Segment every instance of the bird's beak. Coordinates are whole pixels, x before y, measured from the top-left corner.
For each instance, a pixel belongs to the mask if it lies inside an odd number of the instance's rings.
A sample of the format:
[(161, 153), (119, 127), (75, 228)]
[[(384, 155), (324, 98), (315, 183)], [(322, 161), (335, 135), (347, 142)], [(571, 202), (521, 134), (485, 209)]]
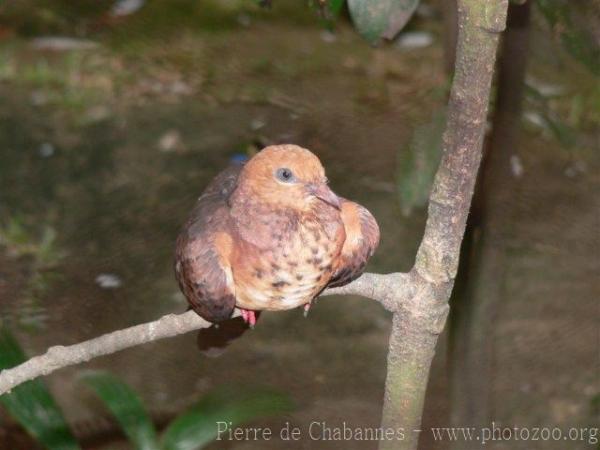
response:
[(309, 184), (308, 187), (310, 194), (339, 210), (340, 208), (340, 200), (338, 196), (324, 183), (318, 184)]

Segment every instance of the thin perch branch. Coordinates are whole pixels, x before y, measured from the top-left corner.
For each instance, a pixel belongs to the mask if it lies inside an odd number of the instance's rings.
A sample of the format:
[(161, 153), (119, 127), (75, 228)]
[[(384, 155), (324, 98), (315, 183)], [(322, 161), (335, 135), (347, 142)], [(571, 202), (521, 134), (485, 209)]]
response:
[(347, 285), (335, 288), (327, 289), (320, 296), (337, 295), (359, 295), (363, 297), (375, 300), (381, 303), (383, 307), (389, 311), (393, 312), (397, 310), (398, 304), (406, 301), (413, 296), (416, 287), (412, 275), (408, 273), (374, 274), (365, 272), (362, 276)]
[[(20, 384), (43, 375), (47, 375), (61, 368), (85, 362), (97, 357), (114, 353), (121, 350), (139, 345), (209, 327), (211, 323), (201, 318), (193, 310), (180, 314), (168, 314), (157, 320), (116, 331), (79, 343), (68, 346), (52, 346), (44, 354), (32, 358), (18, 366), (0, 372), (0, 395), (4, 394)], [(404, 280), (403, 289), (408, 293), (412, 289), (406, 274), (399, 273), (384, 275), (366, 273), (348, 285), (326, 291), (321, 295), (341, 295), (345, 294), (358, 295), (380, 301), (384, 307), (388, 307), (393, 297), (391, 285)], [(241, 314), (236, 310), (232, 317), (236, 317)]]
[[(0, 394), (4, 394), (25, 381), (31, 380), (43, 375), (47, 375), (61, 368), (85, 362), (99, 356), (110, 354), (131, 347), (161, 339), (186, 333), (193, 330), (208, 327), (212, 324), (199, 317), (193, 310), (180, 314), (169, 314), (155, 321), (112, 332), (83, 342), (68, 346), (52, 346), (44, 354), (31, 358), (27, 361), (13, 368), (0, 371)], [(237, 310), (235, 315), (239, 315)]]

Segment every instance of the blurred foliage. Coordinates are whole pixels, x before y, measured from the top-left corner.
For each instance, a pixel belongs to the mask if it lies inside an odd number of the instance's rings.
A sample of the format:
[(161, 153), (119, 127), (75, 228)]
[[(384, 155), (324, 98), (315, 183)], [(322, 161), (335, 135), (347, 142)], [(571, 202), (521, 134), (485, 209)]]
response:
[(40, 268), (50, 268), (57, 264), (64, 257), (64, 253), (60, 249), (57, 244), (57, 235), (55, 229), (47, 224), (42, 227), (39, 234), (32, 230), (33, 227), (26, 225), (24, 218), (18, 215), (9, 216), (5, 224), (0, 226), (0, 246), (7, 247), (8, 253), (17, 257), (30, 256), (34, 259), (35, 265)]
[[(281, 414), (292, 410), (293, 406), (288, 396), (270, 390), (221, 388), (206, 395), (196, 404), (173, 420), (164, 432), (160, 443), (155, 428), (139, 396), (125, 383), (113, 375), (103, 372), (86, 372), (81, 379), (89, 386), (112, 413), (134, 447), (139, 450), (192, 450), (202, 448), (217, 437), (217, 422), (222, 421), (234, 426), (259, 418)], [(21, 384), (8, 393), (0, 396), (0, 402), (14, 419), (41, 445), (50, 450), (76, 450), (80, 448), (53, 397), (40, 379)], [(7, 328), (0, 324), (0, 369), (10, 368), (25, 362), (28, 358)]]
[(56, 267), (66, 255), (57, 242), (57, 232), (51, 225), (45, 225), (40, 228), (27, 225), (25, 220), (21, 215), (9, 216), (5, 223), (0, 226), (0, 246), (5, 248), (9, 257), (27, 260), (28, 275), (26, 283), (21, 295), (21, 304), (16, 322), (26, 329), (36, 330), (42, 327), (46, 319), (45, 309), (41, 306), (43, 298), (47, 295), (53, 284), (59, 277), (55, 270)]
[[(0, 402), (12, 417), (38, 442), (44, 447), (50, 450), (75, 450), (80, 448), (72, 435), (61, 411), (54, 399), (41, 380), (32, 380), (13, 388), (11, 392), (0, 396)], [(17, 341), (4, 326), (0, 325), (0, 369), (10, 368), (25, 362), (27, 358)]]
[(577, 134), (576, 130), (559, 117), (552, 109), (549, 105), (549, 100), (547, 95), (545, 95), (531, 83), (527, 83), (525, 93), (526, 103), (532, 106), (536, 112), (533, 116), (530, 114), (525, 116), (529, 121), (548, 131), (554, 138), (558, 140), (563, 148), (572, 148), (576, 144)]
[(335, 23), (339, 18), (343, 10), (346, 0), (309, 0), (308, 3), (311, 9), (316, 11), (321, 20), (323, 26), (331, 31), (334, 27)]
[(89, 118), (80, 114), (92, 105), (105, 101), (110, 98), (124, 74), (108, 76), (108, 72), (113, 68), (105, 63), (103, 55), (98, 52), (92, 55), (89, 51), (70, 51), (57, 55), (42, 54), (35, 58), (22, 57), (24, 49), (17, 45), (8, 45), (0, 48), (0, 81), (13, 83), (18, 87), (29, 89), (31, 103), (37, 106), (57, 106), (67, 113), (72, 113), (76, 123), (86, 124), (90, 122)]
[[(215, 32), (247, 26), (248, 20), (258, 21), (275, 16), (291, 23), (302, 24), (317, 23), (314, 14), (302, 3), (283, 1), (274, 2), (269, 10), (260, 7), (260, 2), (245, 0), (198, 1), (194, 0), (148, 0), (143, 3), (142, 7), (130, 14), (119, 16), (114, 14), (114, 6), (117, 2), (100, 2), (92, 0), (71, 1), (67, 0), (21, 0), (17, 2), (6, 2), (0, 10), (0, 28), (4, 27), (24, 36), (32, 36), (66, 34), (79, 37), (100, 36), (107, 35), (112, 42), (124, 44), (131, 40), (163, 39), (172, 34), (180, 34), (189, 30)], [(331, 0), (331, 11), (335, 10), (336, 4), (341, 0)]]
[(334, 17), (336, 17), (340, 15), (345, 3), (345, 0), (329, 0), (327, 3), (329, 10)]
[(233, 427), (257, 418), (277, 415), (291, 411), (294, 406), (287, 396), (268, 390), (234, 390), (222, 388), (207, 395), (187, 411), (173, 421), (167, 428), (163, 434), (162, 441), (164, 450), (192, 450), (200, 448), (213, 441), (217, 436), (216, 421), (228, 422)]
[(152, 423), (139, 397), (131, 388), (114, 376), (101, 372), (91, 372), (83, 376), (84, 382), (90, 386), (115, 417), (129, 439), (138, 450), (193, 450), (202, 448), (214, 440), (218, 435), (217, 422), (227, 422), (233, 427), (257, 418), (276, 415), (290, 411), (293, 405), (287, 396), (268, 390), (235, 390), (222, 388), (207, 395), (188, 410), (173, 420), (166, 428), (159, 443)]
[(430, 121), (416, 128), (406, 151), (402, 151), (399, 166), (397, 186), (400, 199), (402, 213), (407, 217), (416, 208), (423, 208), (427, 203), (429, 194), (441, 156), (442, 146), (442, 137), (446, 122), (446, 113), (443, 109), (434, 114)]
[(556, 140), (560, 144), (561, 148), (569, 150), (589, 147), (593, 141), (600, 123), (600, 84), (589, 87), (582, 87), (581, 91), (577, 92), (565, 85), (545, 83), (530, 76), (526, 82), (524, 98), (524, 109), (523, 118), (527, 126), (539, 129), (547, 138)]
[(419, 4), (419, 0), (348, 0), (348, 5), (353, 22), (359, 33), (371, 44), (375, 44), (383, 38), (389, 39), (393, 39), (398, 33), (408, 22)]
[(384, 38), (391, 39), (406, 25), (419, 4), (419, 0), (379, 0), (373, 1), (349, 0), (309, 0), (303, 3), (273, 0), (226, 0), (220, 1), (172, 0), (145, 0), (142, 7), (125, 16), (115, 15), (115, 2), (99, 2), (91, 0), (72, 1), (64, 0), (22, 0), (6, 4), (0, 11), (0, 28), (5, 27), (25, 36), (67, 34), (81, 37), (102, 34), (110, 29), (110, 39), (114, 42), (125, 44), (130, 40), (159, 38), (164, 39), (167, 35), (188, 30), (219, 31), (245, 26), (252, 20), (271, 19), (275, 16), (297, 24), (318, 23), (314, 13), (315, 9), (322, 24), (330, 29), (342, 13), (346, 4), (359, 33), (373, 44)]
[(111, 412), (125, 433), (130, 442), (139, 450), (155, 450), (159, 448), (156, 431), (139, 397), (129, 386), (111, 374), (100, 372), (89, 372), (82, 377), (83, 381), (90, 386)]
[(569, 53), (596, 75), (600, 75), (600, 11), (597, 0), (580, 0), (575, 2), (567, 0), (539, 0), (535, 3), (548, 21), (553, 30)]

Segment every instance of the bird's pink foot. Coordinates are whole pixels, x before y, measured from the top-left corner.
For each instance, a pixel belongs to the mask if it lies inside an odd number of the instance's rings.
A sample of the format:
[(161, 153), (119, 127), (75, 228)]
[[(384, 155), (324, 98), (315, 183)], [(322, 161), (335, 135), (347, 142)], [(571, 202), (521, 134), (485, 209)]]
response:
[(256, 322), (256, 318), (255, 311), (251, 310), (248, 310), (240, 308), (241, 314), (244, 321), (245, 322), (252, 328), (255, 326)]
[(307, 317), (311, 306), (311, 302), (309, 302), (305, 304), (303, 308), (304, 308), (304, 313), (303, 311), (304, 317)]

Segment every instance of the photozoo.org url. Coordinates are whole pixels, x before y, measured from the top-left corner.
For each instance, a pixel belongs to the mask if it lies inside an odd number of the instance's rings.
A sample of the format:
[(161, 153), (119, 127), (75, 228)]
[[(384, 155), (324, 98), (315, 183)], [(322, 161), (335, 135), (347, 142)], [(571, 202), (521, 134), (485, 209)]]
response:
[(571, 442), (578, 441), (593, 445), (598, 443), (599, 428), (595, 427), (572, 427), (567, 429), (563, 429), (556, 427), (518, 427), (500, 426), (492, 421), (491, 426), (482, 428), (470, 427), (439, 427), (430, 429), (434, 440), (439, 441), (452, 441), (479, 442), (482, 446), (489, 442), (496, 442), (503, 441), (507, 442), (516, 441), (558, 441)]
[(344, 421), (340, 424), (331, 424), (325, 421), (313, 421), (306, 426), (294, 425), (288, 421), (278, 430), (274, 430), (268, 427), (235, 427), (232, 422), (216, 421), (217, 441), (224, 440), (269, 440), (278, 438), (284, 441), (297, 441), (305, 439), (316, 441), (363, 441), (404, 440), (415, 434), (431, 433), (432, 438), (436, 441), (447, 441), (468, 442), (483, 446), (492, 442), (506, 442), (525, 441), (533, 443), (539, 441), (583, 442), (590, 445), (596, 445), (599, 441), (599, 427), (579, 427), (561, 428), (548, 426), (534, 427), (499, 426), (494, 420), (488, 427), (433, 427), (408, 431), (403, 428), (373, 428), (353, 427)]

